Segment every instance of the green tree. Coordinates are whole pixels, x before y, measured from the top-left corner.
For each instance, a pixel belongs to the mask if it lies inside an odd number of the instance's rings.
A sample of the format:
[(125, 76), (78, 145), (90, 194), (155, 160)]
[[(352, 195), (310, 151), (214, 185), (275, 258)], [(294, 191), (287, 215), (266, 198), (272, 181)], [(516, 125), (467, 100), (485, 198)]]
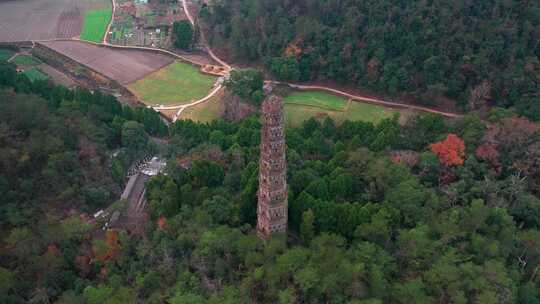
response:
[(14, 286), (15, 282), (15, 277), (13, 273), (12, 273), (8, 270), (2, 267), (0, 267), (0, 293), (3, 294), (7, 294), (10, 289)]
[(136, 155), (147, 150), (148, 146), (148, 136), (144, 129), (143, 125), (137, 122), (133, 121), (128, 121), (123, 124), (122, 129), (122, 142), (123, 146), (127, 148), (130, 152)]
[(173, 34), (174, 44), (177, 48), (184, 49), (189, 49), (193, 43), (194, 37), (194, 33), (193, 28), (189, 20), (181, 20), (173, 22)]
[(231, 71), (229, 79), (226, 80), (225, 83), (226, 88), (234, 94), (246, 100), (248, 100), (256, 104), (260, 104), (264, 98), (263, 86), (264, 84), (264, 78), (262, 72), (256, 69), (248, 68), (249, 69), (235, 70)]
[(302, 222), (300, 228), (300, 235), (302, 240), (305, 244), (309, 244), (312, 238), (314, 237), (315, 233), (315, 229), (314, 225), (315, 219), (313, 211), (310, 209), (306, 211), (305, 211), (302, 216)]

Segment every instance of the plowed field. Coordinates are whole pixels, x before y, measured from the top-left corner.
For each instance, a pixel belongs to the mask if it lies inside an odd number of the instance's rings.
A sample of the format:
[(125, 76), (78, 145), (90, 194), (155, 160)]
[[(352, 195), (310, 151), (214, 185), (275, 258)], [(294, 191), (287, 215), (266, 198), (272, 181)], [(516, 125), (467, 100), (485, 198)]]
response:
[(121, 50), (108, 48), (77, 41), (54, 41), (41, 43), (44, 45), (112, 79), (117, 81), (122, 84), (127, 84), (136, 81), (153, 72), (173, 62), (173, 59), (167, 56), (147, 51), (137, 50)]

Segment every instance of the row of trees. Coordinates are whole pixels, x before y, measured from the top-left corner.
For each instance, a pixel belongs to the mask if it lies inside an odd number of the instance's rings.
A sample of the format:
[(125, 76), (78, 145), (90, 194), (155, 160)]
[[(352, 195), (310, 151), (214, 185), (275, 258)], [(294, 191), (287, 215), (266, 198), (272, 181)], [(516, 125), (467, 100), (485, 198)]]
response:
[(515, 107), (523, 115), (535, 120), (540, 120), (539, 80), (540, 74), (540, 6), (538, 2), (495, 1), (453, 2), (450, 7), (446, 1), (353, 1), (300, 0), (296, 1), (276, 0), (268, 1), (226, 0), (211, 1), (201, 9), (200, 14), (211, 42), (217, 48), (223, 48), (235, 60), (261, 63), (280, 80), (291, 81), (330, 80), (394, 96), (413, 97), (420, 102), (431, 105), (447, 104), (447, 98), (455, 99), (462, 109), (475, 109), (487, 103), (508, 107)]

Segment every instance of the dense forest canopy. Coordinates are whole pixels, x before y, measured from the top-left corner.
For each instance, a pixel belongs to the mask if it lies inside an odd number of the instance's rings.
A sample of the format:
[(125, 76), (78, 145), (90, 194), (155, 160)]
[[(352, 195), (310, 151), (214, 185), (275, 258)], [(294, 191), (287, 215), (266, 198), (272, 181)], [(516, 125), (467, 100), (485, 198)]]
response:
[(456, 101), (462, 109), (476, 109), (486, 103), (515, 108), (523, 115), (540, 121), (540, 2), (497, 0), (467, 1), (421, 0), (406, 1), (374, 0), (363, 1), (349, 0), (275, 0), (263, 1), (241, 0), (211, 0), (200, 12), (203, 27), (208, 31), (211, 43), (217, 50), (224, 48), (229, 55), (238, 60), (260, 61), (280, 80), (290, 81), (331, 80), (363, 89), (398, 97), (413, 96), (417, 101), (430, 105), (441, 105), (449, 98)]
[[(83, 89), (69, 90), (64, 87), (54, 85), (46, 81), (30, 81), (22, 74), (16, 72), (14, 65), (0, 61), (0, 195), (2, 204), (0, 206), (0, 229), (34, 223), (45, 210), (61, 209), (67, 211), (74, 209), (89, 212), (116, 200), (127, 168), (133, 160), (153, 150), (147, 139), (145, 144), (137, 147), (129, 144), (133, 140), (124, 134), (134, 123), (144, 134), (163, 135), (167, 132), (167, 127), (156, 113), (145, 108), (135, 109), (121, 105), (114, 97)], [(111, 157), (112, 151), (118, 151), (116, 158)]]
[[(306, 121), (301, 127), (286, 130), (289, 194), (290, 238), (278, 235), (263, 243), (253, 231), (256, 212), (260, 131), (260, 119), (254, 115), (236, 124), (220, 120), (207, 124), (178, 120), (167, 129), (153, 112), (123, 107), (112, 97), (83, 90), (69, 90), (43, 82), (31, 82), (6, 63), (0, 66), (0, 144), (0, 186), (2, 234), (0, 257), (0, 303), (184, 303), (345, 303), (368, 304), (395, 303), (540, 303), (540, 126), (507, 110), (493, 109), (486, 122), (471, 114), (449, 122), (436, 115), (421, 115), (400, 126), (397, 116), (377, 124), (347, 121), (337, 126), (331, 119)], [(169, 142), (165, 154), (169, 160), (164, 174), (154, 177), (147, 184), (148, 209), (152, 223), (145, 235), (131, 235), (121, 230), (103, 231), (75, 211), (66, 214), (53, 209), (66, 205), (79, 211), (94, 210), (111, 202), (118, 194), (114, 188), (122, 184), (125, 164), (154, 149), (147, 135), (169, 133)], [(257, 92), (260, 86), (239, 76), (228, 86), (241, 92)], [(119, 148), (123, 156), (109, 157)], [(241, 91), (241, 82), (250, 87)]]

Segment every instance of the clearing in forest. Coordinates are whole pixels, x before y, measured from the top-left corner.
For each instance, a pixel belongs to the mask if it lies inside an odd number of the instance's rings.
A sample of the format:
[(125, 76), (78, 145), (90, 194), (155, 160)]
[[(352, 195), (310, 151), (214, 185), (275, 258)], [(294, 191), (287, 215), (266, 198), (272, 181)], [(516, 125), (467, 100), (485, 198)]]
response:
[(342, 97), (319, 91), (297, 91), (290, 94), (284, 98), (285, 104), (285, 119), (288, 126), (298, 126), (304, 121), (313, 117), (318, 118), (331, 117), (336, 123), (340, 123), (345, 120), (358, 121), (363, 121), (376, 123), (382, 119), (391, 117), (400, 111), (379, 106), (355, 101), (349, 101)]
[(127, 86), (137, 97), (140, 100), (146, 104), (154, 106), (163, 105), (180, 105), (189, 103), (203, 98), (208, 94), (216, 81), (216, 77), (202, 74), (196, 66), (179, 61), (175, 62)]
[(104, 36), (112, 16), (112, 9), (109, 4), (106, 8), (100, 9), (90, 10), (86, 13), (84, 17), (84, 21), (81, 33), (81, 39), (84, 40), (96, 42), (102, 42)]

